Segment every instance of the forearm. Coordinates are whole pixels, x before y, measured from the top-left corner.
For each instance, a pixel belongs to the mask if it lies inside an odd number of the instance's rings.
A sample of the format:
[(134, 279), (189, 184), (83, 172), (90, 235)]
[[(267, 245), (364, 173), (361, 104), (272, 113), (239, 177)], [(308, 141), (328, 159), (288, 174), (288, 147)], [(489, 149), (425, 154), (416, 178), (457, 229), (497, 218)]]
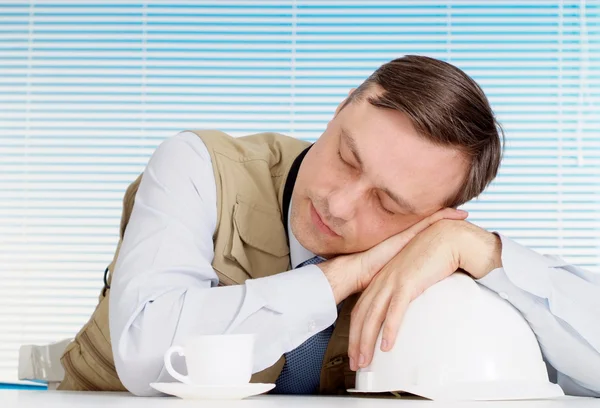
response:
[(520, 311), (535, 333), (546, 360), (558, 373), (557, 380), (567, 394), (600, 396), (600, 381), (597, 374), (600, 370), (600, 332), (597, 328), (600, 308), (600, 280), (596, 274), (573, 265), (557, 257), (544, 256), (502, 236), (502, 268), (497, 269), (477, 282), (498, 293)]
[[(163, 355), (172, 344), (181, 344), (187, 337), (205, 334), (240, 333), (254, 333), (257, 337), (254, 360), (254, 372), (260, 371), (275, 363), (281, 355), (299, 345), (309, 337), (331, 325), (335, 320), (337, 313), (331, 290), (321, 271), (313, 265), (265, 278), (247, 281), (245, 285), (224, 287), (176, 286), (157, 291), (138, 302), (136, 298), (123, 295), (132, 292), (133, 288), (121, 290), (117, 286), (111, 295), (111, 329), (115, 362), (121, 380), (130, 391), (138, 395), (156, 395), (155, 391), (149, 387), (150, 382), (171, 381), (163, 366)], [(183, 361), (175, 359), (174, 365), (181, 365)]]
[[(477, 282), (500, 294), (522, 314), (535, 334), (545, 359), (558, 373), (557, 383), (563, 387), (563, 391), (569, 395), (592, 396), (600, 397), (600, 378), (598, 374), (600, 370), (600, 352), (584, 339), (570, 324), (554, 315), (549, 308), (547, 300), (536, 296), (514, 285), (507, 276), (503, 268), (494, 271)], [(527, 273), (523, 269), (520, 273)]]

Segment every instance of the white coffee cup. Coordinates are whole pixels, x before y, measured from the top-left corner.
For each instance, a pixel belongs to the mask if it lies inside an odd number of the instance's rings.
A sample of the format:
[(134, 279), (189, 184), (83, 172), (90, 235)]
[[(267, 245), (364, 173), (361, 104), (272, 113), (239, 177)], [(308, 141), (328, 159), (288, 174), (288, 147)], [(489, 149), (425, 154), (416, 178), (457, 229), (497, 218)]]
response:
[[(164, 357), (165, 367), (171, 376), (185, 384), (204, 385), (239, 385), (249, 383), (252, 374), (254, 342), (255, 338), (253, 334), (229, 334), (225, 335), (203, 335), (192, 337), (186, 340), (182, 346), (176, 345), (168, 349)], [(173, 353), (177, 353), (185, 358), (188, 374), (187, 376), (181, 374), (173, 368), (171, 360)]]

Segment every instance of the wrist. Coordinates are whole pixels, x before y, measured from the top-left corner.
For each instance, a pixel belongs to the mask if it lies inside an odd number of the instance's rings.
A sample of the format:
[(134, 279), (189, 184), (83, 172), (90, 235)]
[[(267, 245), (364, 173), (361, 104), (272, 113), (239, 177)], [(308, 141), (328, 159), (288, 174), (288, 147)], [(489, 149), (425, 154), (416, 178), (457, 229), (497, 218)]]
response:
[(345, 276), (348, 270), (346, 256), (335, 257), (317, 265), (323, 272), (331, 287), (335, 300), (336, 304), (338, 304), (351, 295), (356, 292), (356, 289), (352, 283), (353, 280)]
[(475, 278), (479, 279), (485, 276), (493, 270), (502, 267), (501, 255), (502, 251), (502, 245), (500, 237), (495, 234), (485, 230), (470, 223), (464, 221), (464, 227), (460, 235), (458, 252), (459, 262), (459, 267), (463, 269)]

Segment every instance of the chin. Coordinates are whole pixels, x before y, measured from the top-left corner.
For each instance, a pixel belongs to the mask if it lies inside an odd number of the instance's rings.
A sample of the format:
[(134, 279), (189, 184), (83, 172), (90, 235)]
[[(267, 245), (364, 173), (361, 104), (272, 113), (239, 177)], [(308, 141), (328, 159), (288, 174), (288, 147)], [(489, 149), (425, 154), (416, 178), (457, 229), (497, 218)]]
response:
[(318, 232), (314, 233), (310, 231), (304, 231), (308, 233), (307, 236), (300, 237), (296, 236), (298, 240), (302, 246), (316, 255), (318, 255), (328, 259), (345, 253), (341, 247), (340, 249), (339, 243), (330, 242), (326, 236), (324, 240), (317, 239), (321, 235), (312, 235), (315, 234), (319, 234)]
[(312, 222), (310, 209), (311, 201), (307, 198), (304, 205), (295, 208), (294, 203), (292, 207), (290, 224), (292, 232), (300, 244), (305, 248), (315, 254), (326, 258), (326, 254), (333, 254), (338, 253), (339, 242), (331, 242), (336, 239), (323, 234)]
[(294, 235), (298, 241), (302, 246), (316, 255), (323, 256), (327, 253), (332, 253), (332, 249), (330, 244), (319, 239), (321, 234), (317, 231), (314, 231), (310, 228), (294, 228), (294, 225), (292, 223), (292, 231)]

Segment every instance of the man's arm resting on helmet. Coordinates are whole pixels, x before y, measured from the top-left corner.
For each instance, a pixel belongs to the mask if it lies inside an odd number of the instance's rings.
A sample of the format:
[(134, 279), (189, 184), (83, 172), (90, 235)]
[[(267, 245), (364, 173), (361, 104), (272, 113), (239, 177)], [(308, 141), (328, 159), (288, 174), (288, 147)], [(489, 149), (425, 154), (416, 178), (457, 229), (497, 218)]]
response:
[(600, 274), (585, 270), (569, 264), (558, 257), (544, 256), (522, 246), (503, 236), (499, 235), (502, 241), (502, 267), (492, 271), (477, 282), (502, 295), (516, 308), (520, 311), (536, 335), (549, 369), (551, 380), (558, 383), (567, 395), (591, 396), (600, 397), (600, 306)]
[(481, 284), (502, 295), (520, 311), (536, 335), (549, 368), (550, 378), (555, 370), (555, 379), (568, 395), (598, 396), (600, 392), (600, 333), (600, 275), (570, 265), (558, 258), (545, 257), (497, 234), (489, 232), (466, 221), (454, 220), (441, 220), (420, 233), (387, 264), (372, 280), (362, 294), (352, 313), (349, 341), (350, 366), (353, 370), (370, 364), (377, 335), (383, 327), (382, 351), (388, 351), (393, 345), (398, 327), (409, 302), (430, 286), (449, 275), (459, 268), (467, 272)]

